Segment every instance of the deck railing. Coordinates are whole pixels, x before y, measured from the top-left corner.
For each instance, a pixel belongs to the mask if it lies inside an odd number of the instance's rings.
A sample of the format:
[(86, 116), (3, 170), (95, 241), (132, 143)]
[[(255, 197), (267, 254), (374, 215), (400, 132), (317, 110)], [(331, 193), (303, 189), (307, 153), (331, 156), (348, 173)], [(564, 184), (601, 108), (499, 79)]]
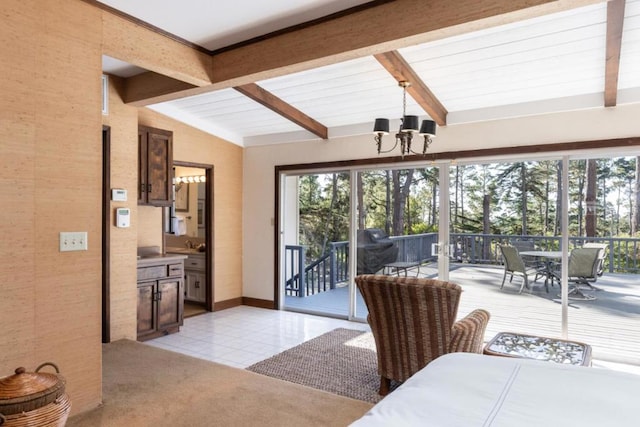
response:
[[(341, 284), (347, 283), (349, 279), (349, 245), (347, 241), (329, 243), (329, 252), (309, 265), (305, 265), (306, 254), (304, 246), (296, 245), (287, 245), (285, 249), (285, 295), (303, 297), (334, 289)], [(497, 245), (526, 241), (531, 241), (538, 250), (561, 250), (561, 238), (554, 236), (522, 236), (490, 234), (450, 233), (450, 254), (451, 262), (475, 264), (502, 264)], [(640, 238), (599, 237), (593, 238), (569, 237), (570, 250), (587, 242), (604, 243), (609, 246), (604, 266), (605, 271), (620, 273), (640, 273)], [(438, 242), (438, 233), (426, 233), (422, 234), (390, 237), (399, 248), (397, 261), (422, 263), (436, 260), (435, 246)]]
[(285, 295), (290, 296), (296, 296), (303, 297), (333, 289), (340, 283), (344, 283), (348, 281), (349, 252), (348, 247), (348, 242), (330, 242), (329, 247), (329, 252), (309, 265), (304, 267), (306, 255), (304, 246), (296, 245), (285, 245), (286, 266)]
[[(561, 250), (561, 238), (556, 236), (523, 236), (488, 234), (450, 233), (450, 239), (453, 249), (451, 255), (452, 261), (474, 264), (501, 264), (501, 259), (498, 248), (498, 244), (507, 244), (519, 241), (532, 241), (536, 249), (543, 250)], [(640, 239), (636, 238), (601, 237), (569, 237), (569, 250), (579, 247), (588, 242), (608, 244), (608, 249), (604, 266), (605, 271), (620, 273), (640, 273)]]

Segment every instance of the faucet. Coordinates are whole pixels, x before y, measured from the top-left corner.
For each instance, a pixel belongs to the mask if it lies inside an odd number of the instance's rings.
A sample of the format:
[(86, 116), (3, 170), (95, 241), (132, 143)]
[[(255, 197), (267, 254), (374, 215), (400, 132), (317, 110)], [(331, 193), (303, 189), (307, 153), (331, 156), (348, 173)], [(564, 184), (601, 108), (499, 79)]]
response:
[(186, 240), (185, 242), (185, 246), (189, 249), (192, 249), (193, 248), (193, 244), (190, 240)]

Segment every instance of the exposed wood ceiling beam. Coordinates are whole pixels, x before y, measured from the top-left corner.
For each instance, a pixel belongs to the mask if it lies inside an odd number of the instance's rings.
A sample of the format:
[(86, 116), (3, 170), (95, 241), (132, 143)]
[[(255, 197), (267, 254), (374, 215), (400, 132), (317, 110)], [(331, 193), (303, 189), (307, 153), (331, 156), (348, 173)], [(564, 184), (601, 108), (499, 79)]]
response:
[(406, 90), (414, 99), (429, 115), (439, 126), (445, 126), (448, 112), (446, 109), (401, 55), (396, 50), (374, 55), (378, 61), (398, 82), (402, 81), (406, 81), (411, 84)]
[[(188, 83), (160, 74), (152, 72), (148, 72), (139, 74), (126, 79), (124, 91), (121, 95), (125, 103), (135, 106), (143, 106), (147, 104), (135, 102), (135, 100), (148, 98), (154, 95), (159, 91), (170, 93), (184, 91), (198, 87), (192, 84)], [(154, 92), (150, 93), (138, 92), (151, 87), (155, 88)], [(146, 84), (136, 84), (140, 81), (144, 81)]]
[[(140, 105), (170, 100), (245, 84), (347, 60), (385, 52), (416, 44), (439, 39), (586, 5), (602, 2), (604, 0), (459, 0), (455, 2), (448, 0), (430, 0), (428, 13), (405, 13), (409, 10), (424, 10), (424, 0), (396, 0), (384, 4), (293, 31), (284, 33), (214, 55), (209, 73), (211, 84), (176, 92), (156, 89), (142, 79), (135, 82), (135, 86), (148, 86), (135, 89), (130, 83), (131, 93), (146, 94), (147, 98), (138, 97), (130, 100)], [(160, 44), (151, 49), (149, 44), (143, 43), (144, 49), (164, 58), (164, 47)], [(159, 67), (152, 68), (136, 62), (133, 55), (127, 55), (127, 61), (159, 73)], [(195, 81), (178, 76), (162, 73), (174, 78), (199, 86), (202, 76)], [(203, 62), (196, 56), (194, 60), (200, 73)], [(124, 45), (127, 49), (133, 48), (134, 42)], [(389, 25), (390, 22), (402, 22), (402, 25)], [(118, 60), (123, 57), (113, 54)]]
[(328, 139), (328, 132), (327, 127), (318, 122), (261, 87), (253, 83), (234, 87), (234, 89), (257, 102), (316, 135), (324, 139)]
[[(102, 17), (103, 29), (103, 54), (171, 78), (197, 86), (206, 86), (212, 84), (212, 57), (206, 53), (185, 45), (130, 21), (122, 17), (103, 10)], [(141, 93), (148, 93), (141, 89)]]
[(607, 5), (607, 23), (606, 46), (605, 83), (605, 107), (612, 107), (617, 105), (617, 98), (621, 45), (623, 28), (625, 4), (625, 0), (610, 0)]

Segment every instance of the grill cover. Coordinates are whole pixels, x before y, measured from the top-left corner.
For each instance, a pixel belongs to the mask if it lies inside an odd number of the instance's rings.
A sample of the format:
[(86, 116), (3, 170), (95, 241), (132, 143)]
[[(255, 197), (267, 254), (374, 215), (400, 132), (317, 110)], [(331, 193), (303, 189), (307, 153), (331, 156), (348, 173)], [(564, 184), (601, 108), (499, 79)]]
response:
[(383, 230), (375, 228), (358, 230), (357, 243), (357, 274), (373, 274), (379, 271), (386, 264), (391, 263), (396, 261), (398, 253), (398, 248)]

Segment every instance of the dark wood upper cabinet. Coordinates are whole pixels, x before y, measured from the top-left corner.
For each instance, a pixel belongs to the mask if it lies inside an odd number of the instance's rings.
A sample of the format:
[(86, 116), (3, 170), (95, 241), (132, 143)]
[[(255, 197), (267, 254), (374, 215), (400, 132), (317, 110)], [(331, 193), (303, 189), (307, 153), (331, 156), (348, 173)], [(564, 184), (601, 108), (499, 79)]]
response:
[(172, 196), (173, 163), (172, 156), (172, 132), (143, 126), (139, 126), (138, 138), (139, 148), (138, 158), (139, 164), (139, 169), (138, 204), (142, 205), (163, 206), (169, 206), (173, 203)]

